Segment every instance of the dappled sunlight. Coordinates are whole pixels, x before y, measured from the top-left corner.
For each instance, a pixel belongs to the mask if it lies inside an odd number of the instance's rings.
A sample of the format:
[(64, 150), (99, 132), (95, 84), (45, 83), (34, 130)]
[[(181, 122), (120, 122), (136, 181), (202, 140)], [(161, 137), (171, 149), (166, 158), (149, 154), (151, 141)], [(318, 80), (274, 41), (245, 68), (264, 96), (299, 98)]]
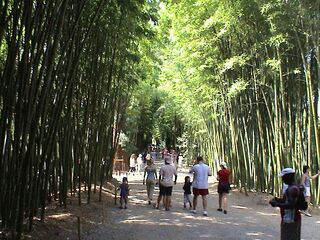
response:
[(268, 216), (276, 216), (279, 214), (272, 213), (258, 212), (256, 213), (261, 215)]
[(242, 225), (245, 223), (240, 224), (239, 222), (233, 222), (228, 221), (224, 222), (221, 223), (231, 225), (238, 226)]
[(248, 232), (250, 233), (246, 233), (246, 235), (251, 236), (260, 236), (265, 234), (261, 232)]
[(140, 223), (147, 224), (151, 224), (151, 222), (146, 221), (148, 220), (138, 219), (129, 219), (119, 222), (122, 223)]
[[(208, 201), (208, 212), (209, 216), (203, 216), (201, 199), (198, 199), (198, 203), (197, 214), (190, 213), (189, 209), (183, 209), (183, 193), (182, 184), (178, 184), (173, 187), (172, 206), (169, 211), (165, 211), (162, 202), (159, 210), (154, 209), (152, 206), (148, 205), (146, 186), (142, 184), (141, 176), (130, 176), (129, 184), (131, 188), (129, 199), (128, 209), (122, 211), (115, 207), (112, 211), (114, 227), (112, 227), (110, 231), (118, 232), (121, 228), (121, 236), (126, 237), (124, 233), (132, 232), (137, 239), (143, 239), (145, 232), (151, 232), (163, 239), (186, 239), (184, 232), (187, 231), (190, 236), (205, 239), (228, 239), (269, 240), (278, 238), (278, 227), (279, 221), (272, 221), (280, 214), (272, 210), (256, 204), (257, 200), (245, 197), (243, 194), (237, 193), (237, 190), (228, 195), (229, 207), (228, 214), (222, 214), (216, 210), (218, 202), (218, 196), (215, 184), (210, 186)], [(159, 192), (159, 188), (156, 186), (152, 203), (156, 202)], [(223, 238), (221, 232), (225, 233)], [(316, 224), (320, 224), (319, 220)], [(178, 176), (183, 179), (181, 175)]]
[(140, 199), (131, 197), (129, 195), (129, 198), (130, 204), (141, 204), (145, 203), (145, 200)]
[(252, 237), (256, 237), (252, 239), (256, 240), (265, 239), (267, 237), (271, 239), (274, 239), (274, 236), (272, 235), (261, 232), (247, 232), (246, 235)]
[(67, 218), (71, 216), (73, 214), (69, 213), (61, 213), (59, 214), (49, 215), (48, 218), (54, 218), (52, 219), (62, 220)]
[(201, 234), (200, 233), (199, 238), (212, 238), (212, 235), (210, 234)]
[(248, 209), (248, 207), (237, 205), (233, 205), (230, 207), (234, 208), (241, 209)]

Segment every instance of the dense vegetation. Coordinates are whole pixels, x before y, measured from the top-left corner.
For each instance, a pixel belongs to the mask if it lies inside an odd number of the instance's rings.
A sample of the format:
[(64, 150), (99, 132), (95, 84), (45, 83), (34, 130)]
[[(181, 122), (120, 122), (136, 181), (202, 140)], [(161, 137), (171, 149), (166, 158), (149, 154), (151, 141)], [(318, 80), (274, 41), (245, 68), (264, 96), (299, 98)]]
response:
[(87, 192), (87, 202), (90, 202), (91, 191), (97, 191), (97, 186), (111, 176), (113, 155), (124, 120), (125, 109), (129, 102), (132, 90), (139, 80), (143, 78), (145, 65), (142, 59), (141, 42), (144, 38), (151, 38), (153, 34), (150, 22), (156, 12), (153, 7), (153, 1), (138, 1), (76, 0), (45, 0), (21, 1), (5, 0), (0, 2), (0, 107), (1, 113), (0, 126), (0, 192), (1, 224), (3, 228), (10, 229), (20, 237), (24, 219), (28, 219), (28, 227), (32, 228), (33, 218), (40, 215), (43, 221), (46, 204), (52, 200), (59, 201), (61, 206), (66, 206), (68, 194), (77, 194), (81, 205), (81, 184)]
[[(40, 215), (44, 219), (46, 203), (54, 200), (66, 207), (68, 194), (77, 194), (81, 205), (81, 189), (87, 191), (87, 200), (111, 176), (113, 155), (121, 132), (123, 142), (129, 151), (141, 150), (154, 139), (170, 147), (180, 147), (190, 161), (196, 154), (204, 155), (215, 172), (221, 159), (226, 160), (233, 172), (234, 184), (245, 191), (252, 190), (274, 193), (279, 192), (281, 184), (277, 175), (283, 166), (297, 168), (299, 175), (304, 164), (309, 164), (313, 173), (320, 168), (319, 116), (318, 118), (320, 64), (320, 0), (173, 0), (169, 1), (117, 0), (77, 0), (37, 0), (21, 1), (5, 0), (0, 2), (0, 145), (2, 149), (0, 156), (0, 207), (2, 227), (13, 230), (20, 236), (24, 219), (28, 219), (28, 225), (31, 230), (34, 216)], [(319, 180), (312, 185), (314, 203), (319, 204)]]
[[(319, 40), (320, 1), (243, 0), (233, 1), (189, 0), (191, 1), (172, 1), (165, 9), (163, 15), (169, 20), (168, 29), (170, 39), (167, 49), (161, 78), (165, 89), (174, 96), (189, 139), (197, 143), (201, 153), (206, 155), (215, 170), (221, 158), (228, 162), (233, 171), (234, 183), (240, 188), (272, 192), (279, 191), (280, 185), (277, 175), (282, 167), (294, 167), (300, 175), (303, 164), (309, 164), (314, 172), (318, 170), (320, 161), (318, 99), (320, 69), (319, 62), (320, 49)], [(313, 189), (314, 203), (319, 203), (318, 181)]]

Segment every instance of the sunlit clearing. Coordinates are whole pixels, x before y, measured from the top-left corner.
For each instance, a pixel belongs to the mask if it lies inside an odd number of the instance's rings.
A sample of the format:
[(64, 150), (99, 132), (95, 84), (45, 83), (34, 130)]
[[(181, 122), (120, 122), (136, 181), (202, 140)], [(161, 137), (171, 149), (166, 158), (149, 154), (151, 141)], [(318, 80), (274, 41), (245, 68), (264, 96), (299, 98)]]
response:
[(244, 206), (235, 205), (231, 206), (231, 207), (239, 209), (248, 209), (248, 208)]
[(261, 212), (257, 212), (258, 214), (266, 216), (277, 216), (277, 214), (273, 213), (267, 213)]
[(60, 213), (62, 214), (57, 214), (49, 216), (47, 217), (51, 218), (58, 219), (63, 219), (68, 217), (71, 216), (71, 213)]

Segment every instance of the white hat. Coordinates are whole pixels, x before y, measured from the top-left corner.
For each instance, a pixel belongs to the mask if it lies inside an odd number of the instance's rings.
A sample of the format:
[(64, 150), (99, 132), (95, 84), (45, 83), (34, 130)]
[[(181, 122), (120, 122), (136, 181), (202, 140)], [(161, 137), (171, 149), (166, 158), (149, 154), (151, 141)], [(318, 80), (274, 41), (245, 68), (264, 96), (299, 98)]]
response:
[(226, 162), (222, 162), (221, 161), (220, 166), (224, 166), (222, 167), (227, 168), (227, 166)]
[(287, 174), (295, 173), (295, 170), (291, 168), (285, 168), (279, 173), (279, 177), (282, 177)]
[(151, 160), (151, 155), (149, 154), (146, 155), (146, 160)]

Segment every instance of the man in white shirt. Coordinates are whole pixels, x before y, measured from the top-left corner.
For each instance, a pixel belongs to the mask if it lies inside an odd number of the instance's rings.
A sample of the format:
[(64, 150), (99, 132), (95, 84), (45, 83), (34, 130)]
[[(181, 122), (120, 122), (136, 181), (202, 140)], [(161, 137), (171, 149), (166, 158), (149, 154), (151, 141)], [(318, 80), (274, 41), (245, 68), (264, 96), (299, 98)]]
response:
[[(170, 158), (165, 158), (165, 165), (164, 165), (160, 168), (159, 179), (160, 182), (159, 187), (160, 190), (156, 208), (159, 208), (159, 206), (162, 196), (164, 199), (165, 210), (168, 211), (170, 210), (171, 202), (171, 197), (172, 193), (173, 185), (176, 184), (177, 176), (177, 172), (175, 167), (170, 164), (172, 163)], [(175, 178), (173, 181), (173, 176), (175, 176)]]
[(211, 171), (208, 165), (204, 164), (202, 156), (198, 156), (197, 159), (197, 164), (196, 164), (191, 168), (190, 173), (194, 173), (193, 183), (192, 183), (194, 199), (193, 197), (193, 210), (191, 210), (192, 213), (196, 213), (197, 201), (198, 196), (201, 195), (202, 197), (203, 211), (203, 215), (206, 216), (208, 215), (207, 210), (207, 195), (209, 194), (208, 189), (208, 176), (211, 176)]

